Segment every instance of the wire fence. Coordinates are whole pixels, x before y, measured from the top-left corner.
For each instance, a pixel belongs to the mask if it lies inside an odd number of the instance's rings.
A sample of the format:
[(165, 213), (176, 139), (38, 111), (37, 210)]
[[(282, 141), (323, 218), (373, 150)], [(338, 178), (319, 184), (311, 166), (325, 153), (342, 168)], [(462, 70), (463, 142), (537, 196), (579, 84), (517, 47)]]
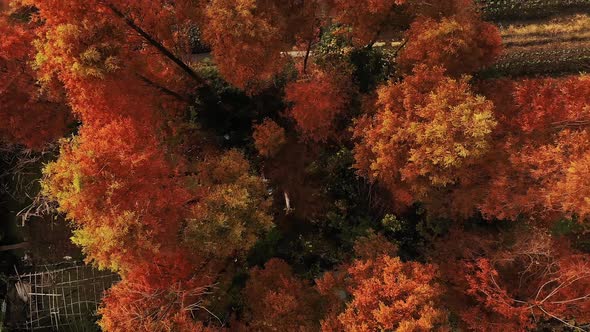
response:
[(9, 282), (9, 295), (7, 299), (8, 312), (13, 316), (7, 322), (13, 330), (30, 331), (93, 331), (97, 329), (94, 323), (97, 309), (104, 292), (119, 280), (119, 275), (109, 271), (100, 271), (80, 262), (66, 262), (52, 265), (37, 266), (34, 272), (21, 274), (17, 273)]

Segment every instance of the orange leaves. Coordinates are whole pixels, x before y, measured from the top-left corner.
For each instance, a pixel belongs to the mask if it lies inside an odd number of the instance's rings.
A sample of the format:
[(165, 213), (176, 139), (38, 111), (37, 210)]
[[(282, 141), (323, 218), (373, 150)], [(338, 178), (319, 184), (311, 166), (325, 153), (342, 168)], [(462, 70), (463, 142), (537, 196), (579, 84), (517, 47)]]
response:
[(358, 1), (336, 0), (331, 0), (330, 3), (334, 12), (335, 19), (340, 23), (350, 26), (352, 32), (353, 42), (358, 45), (363, 46), (368, 44), (376, 40), (379, 34), (389, 22), (393, 11), (399, 6), (406, 2), (406, 0), (366, 0)]
[[(43, 184), (45, 193), (58, 202), (62, 211), (80, 227), (73, 239), (83, 247), (89, 258), (102, 267), (126, 270), (129, 263), (143, 259), (159, 248), (153, 241), (153, 237), (168, 236), (178, 228), (183, 204), (190, 199), (190, 194), (180, 186), (181, 182), (174, 178), (175, 169), (165, 158), (162, 151), (147, 128), (139, 126), (128, 119), (123, 118), (115, 120), (99, 129), (83, 126), (78, 137), (71, 142), (64, 142), (60, 157), (57, 161), (48, 165), (44, 172), (46, 177)], [(164, 195), (162, 190), (175, 197), (173, 201)], [(122, 253), (121, 248), (126, 248), (127, 254)], [(166, 218), (169, 222), (160, 224)]]
[[(200, 277), (196, 278), (186, 274), (181, 276), (177, 269), (182, 270), (186, 263), (179, 266), (172, 265), (163, 267), (146, 263), (138, 266), (120, 282), (107, 291), (99, 312), (102, 316), (99, 324), (104, 331), (122, 332), (135, 331), (141, 332), (164, 331), (193, 332), (220, 331), (216, 329), (205, 328), (202, 323), (194, 320), (192, 315), (200, 310), (199, 305), (212, 280), (208, 278)], [(172, 261), (178, 257), (171, 257)]]
[(265, 264), (264, 269), (255, 268), (251, 271), (249, 279), (244, 290), (244, 294), (247, 307), (247, 331), (251, 330), (262, 331), (318, 331), (319, 301), (319, 296), (309, 284), (295, 277), (289, 265), (280, 259), (272, 259)]
[(518, 331), (534, 328), (540, 317), (547, 319), (555, 318), (564, 321), (574, 319), (579, 322), (587, 322), (590, 305), (590, 277), (588, 256), (573, 251), (567, 244), (561, 243), (546, 234), (535, 231), (528, 235), (520, 234), (514, 245), (494, 253), (487, 257), (478, 258), (471, 262), (465, 262), (466, 293), (477, 301), (476, 305), (465, 309), (461, 316), (473, 331), (484, 331), (501, 326), (506, 329)]
[(406, 34), (407, 44), (403, 49), (398, 58), (401, 68), (410, 73), (415, 65), (440, 66), (444, 67), (449, 75), (455, 76), (467, 73), (471, 73), (493, 62), (500, 54), (502, 50), (501, 37), (498, 28), (491, 24), (481, 21), (478, 17), (464, 16), (454, 16), (438, 20), (424, 17), (418, 17)]
[(339, 82), (325, 74), (316, 74), (313, 78), (292, 82), (286, 86), (286, 101), (293, 104), (289, 112), (289, 114), (295, 121), (303, 137), (314, 141), (325, 142), (330, 138), (334, 137), (334, 127), (336, 118), (344, 112), (347, 105), (347, 100), (346, 91)]
[(262, 1), (250, 0), (231, 1), (225, 0), (214, 0), (208, 6), (206, 12), (208, 23), (204, 28), (204, 36), (212, 48), (218, 68), (225, 79), (236, 86), (248, 91), (255, 91), (265, 84), (281, 71), (287, 60), (281, 53), (289, 48), (284, 41), (282, 34), (284, 27), (275, 5), (269, 3), (265, 5)]
[(329, 308), (329, 314), (322, 322), (322, 331), (340, 331), (344, 330), (365, 331), (385, 330), (408, 331), (430, 331), (443, 329), (446, 324), (446, 312), (438, 307), (442, 290), (435, 280), (436, 276), (436, 268), (432, 265), (413, 262), (403, 262), (397, 257), (381, 254), (374, 257), (355, 260), (349, 267), (343, 267), (341, 271), (327, 273), (317, 283), (322, 294), (331, 297), (332, 307), (337, 306), (337, 298), (343, 303), (349, 295), (350, 299), (341, 313), (338, 308)]
[(255, 93), (268, 86), (273, 79), (283, 71), (285, 65), (290, 59), (288, 53), (297, 43), (304, 42), (314, 37), (316, 32), (319, 7), (317, 1), (301, 1), (291, 0), (279, 1), (247, 0), (232, 1), (226, 0), (215, 0), (210, 2), (206, 9), (206, 23), (203, 27), (203, 36), (211, 47), (219, 71), (227, 81), (249, 93)]
[[(589, 150), (587, 126), (587, 121), (590, 102), (588, 98), (588, 78), (584, 76), (563, 78), (528, 79), (511, 83), (512, 95), (504, 96), (506, 100), (498, 104), (497, 113), (501, 115), (502, 124), (500, 128), (504, 141), (499, 143), (507, 157), (508, 163), (499, 160), (490, 182), (486, 199), (479, 207), (489, 217), (516, 219), (521, 214), (537, 217), (547, 222), (564, 215), (578, 215), (582, 219), (590, 213), (584, 189), (586, 185), (584, 181)], [(494, 101), (499, 100), (500, 96), (495, 96)]]
[(3, 37), (0, 43), (0, 76), (4, 77), (0, 85), (0, 139), (5, 139), (13, 143), (25, 144), (29, 147), (40, 148), (45, 144), (62, 136), (66, 131), (66, 126), (70, 120), (69, 111), (61, 95), (55, 91), (45, 90), (40, 90), (36, 85), (35, 75), (29, 66), (33, 53), (32, 41), (34, 37), (34, 25), (19, 23), (3, 16), (0, 12), (0, 33)]
[(406, 204), (425, 198), (431, 188), (448, 186), (460, 182), (465, 169), (477, 163), (489, 148), (490, 135), (496, 124), (493, 115), (493, 105), (483, 97), (472, 94), (467, 78), (456, 80), (443, 76), (443, 69), (437, 68), (431, 70), (421, 67), (402, 82), (381, 87), (376, 105), (378, 114), (371, 118), (365, 117), (358, 121), (354, 131), (354, 137), (360, 141), (355, 148), (356, 166), (360, 172), (371, 179), (379, 180), (396, 195), (397, 199)]
[(255, 146), (259, 154), (264, 157), (272, 157), (277, 154), (286, 142), (285, 130), (272, 120), (267, 118), (260, 124), (254, 126), (254, 130), (253, 137)]
[(590, 116), (590, 101), (588, 96), (590, 92), (590, 77), (585, 75), (559, 79), (550, 78), (544, 79), (528, 79), (518, 83), (515, 88), (514, 97), (516, 104), (520, 106), (521, 110), (516, 122), (521, 126), (523, 131), (527, 133), (536, 132), (544, 132), (558, 129), (579, 127), (585, 125), (583, 121)]

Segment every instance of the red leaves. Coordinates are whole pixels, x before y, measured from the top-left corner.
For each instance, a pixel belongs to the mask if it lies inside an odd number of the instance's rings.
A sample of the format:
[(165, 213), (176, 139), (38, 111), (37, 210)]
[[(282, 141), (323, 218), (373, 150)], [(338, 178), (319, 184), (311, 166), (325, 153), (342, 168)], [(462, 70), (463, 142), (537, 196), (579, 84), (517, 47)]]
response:
[(227, 81), (249, 93), (254, 93), (268, 86), (271, 80), (282, 71), (289, 58), (286, 52), (290, 51), (300, 38), (310, 38), (315, 35), (316, 25), (315, 13), (318, 9), (315, 1), (299, 1), (287, 0), (278, 2), (254, 0), (241, 0), (237, 1), (221, 0), (214, 0), (208, 5), (206, 10), (207, 22), (204, 26), (204, 37), (211, 47), (217, 65), (222, 75)]
[(408, 41), (397, 59), (400, 65), (406, 72), (410, 72), (415, 65), (440, 66), (444, 67), (449, 75), (456, 76), (467, 73), (471, 73), (493, 62), (500, 54), (502, 50), (502, 42), (498, 28), (490, 23), (483, 22), (479, 18), (471, 16), (453, 16), (437, 20), (430, 18), (420, 17), (412, 24), (405, 37)]
[(406, 2), (406, 0), (361, 0), (357, 1), (337, 0), (330, 0), (330, 4), (334, 13), (336, 20), (340, 23), (350, 26), (352, 30), (351, 34), (353, 41), (356, 45), (363, 46), (375, 41), (379, 37), (379, 33), (385, 28), (385, 25), (390, 23), (389, 21), (395, 9)]
[[(436, 280), (436, 268), (432, 265), (413, 262), (403, 262), (397, 257), (393, 257), (385, 253), (380, 255), (377, 250), (374, 257), (368, 257), (356, 260), (349, 266), (343, 266), (338, 272), (329, 272), (317, 281), (320, 292), (329, 299), (328, 313), (322, 322), (322, 331), (340, 331), (344, 330), (369, 331), (392, 329), (399, 331), (424, 331), (443, 330), (446, 323), (446, 312), (438, 307), (438, 302), (442, 291)], [(388, 243), (383, 238), (378, 237), (370, 239), (383, 243)], [(348, 296), (350, 301), (343, 305)], [(381, 248), (388, 252), (388, 248)]]
[[(100, 323), (101, 328), (106, 331), (120, 332), (135, 331), (141, 332), (164, 331), (192, 332), (197, 331), (220, 331), (216, 329), (205, 328), (202, 323), (195, 321), (192, 316), (194, 312), (200, 311), (200, 304), (205, 293), (209, 291), (209, 286), (213, 281), (209, 278), (191, 276), (192, 271), (186, 271), (186, 262), (176, 262), (180, 265), (175, 266), (172, 262), (181, 257), (167, 257), (168, 261), (147, 263), (136, 266), (123, 280), (111, 288), (104, 297), (102, 306), (99, 311), (102, 316)], [(163, 263), (167, 266), (159, 265)]]
[(277, 154), (286, 142), (285, 130), (272, 120), (267, 118), (260, 124), (254, 126), (254, 130), (253, 137), (255, 146), (261, 156), (266, 157), (272, 157)]
[[(509, 163), (498, 160), (495, 173), (491, 174), (492, 180), (489, 184), (488, 197), (481, 205), (482, 211), (489, 217), (507, 218), (514, 219), (520, 214), (532, 215), (548, 221), (560, 216), (575, 214), (583, 218), (590, 213), (590, 209), (585, 199), (587, 157), (590, 148), (588, 144), (587, 121), (590, 102), (588, 98), (588, 79), (584, 76), (557, 79), (530, 79), (512, 83), (514, 98), (503, 96), (507, 101), (497, 104), (497, 110), (504, 122), (499, 133), (504, 141), (499, 143), (509, 157)], [(500, 95), (493, 100), (499, 100)]]
[(5, 17), (0, 12), (0, 33), (3, 37), (0, 43), (0, 73), (3, 79), (0, 83), (0, 125), (0, 139), (4, 139), (14, 143), (19, 143), (34, 148), (40, 148), (45, 144), (58, 138), (65, 134), (67, 123), (71, 121), (68, 109), (59, 91), (41, 90), (36, 84), (35, 74), (29, 66), (33, 56), (34, 24), (20, 24)]
[(212, 48), (220, 72), (227, 81), (240, 88), (250, 91), (257, 90), (269, 81), (282, 70), (286, 60), (280, 53), (288, 48), (283, 39), (279, 18), (274, 5), (257, 7), (259, 1), (253, 0), (230, 1), (226, 0), (216, 0), (211, 2), (207, 8), (207, 16), (209, 23), (205, 27), (204, 36)]
[(337, 81), (325, 74), (319, 73), (310, 78), (290, 83), (286, 87), (286, 101), (293, 104), (289, 112), (289, 114), (295, 121), (303, 137), (315, 141), (324, 142), (334, 136), (334, 127), (336, 118), (345, 111), (347, 104), (347, 98), (345, 89)]
[(244, 290), (244, 294), (247, 307), (247, 331), (251, 330), (262, 331), (318, 331), (318, 324), (319, 308), (318, 295), (309, 284), (295, 277), (289, 265), (280, 259), (271, 259), (265, 264), (264, 269), (255, 268), (251, 271), (249, 279)]
[(590, 78), (585, 76), (557, 79), (550, 78), (544, 79), (528, 79), (518, 83), (515, 88), (514, 97), (516, 104), (520, 106), (521, 110), (517, 120), (523, 131), (527, 133), (548, 131), (566, 128), (578, 128), (585, 125), (584, 121), (588, 119), (590, 115), (589, 97), (590, 93)]
[(514, 246), (493, 253), (491, 257), (479, 258), (472, 262), (465, 263), (466, 293), (477, 301), (477, 305), (467, 309), (462, 316), (472, 330), (483, 331), (502, 326), (506, 329), (517, 331), (534, 328), (540, 317), (565, 321), (575, 318), (579, 322), (587, 321), (590, 304), (590, 277), (588, 257), (571, 250), (567, 244), (561, 243), (547, 235), (539, 232), (533, 232), (531, 236), (521, 235)]

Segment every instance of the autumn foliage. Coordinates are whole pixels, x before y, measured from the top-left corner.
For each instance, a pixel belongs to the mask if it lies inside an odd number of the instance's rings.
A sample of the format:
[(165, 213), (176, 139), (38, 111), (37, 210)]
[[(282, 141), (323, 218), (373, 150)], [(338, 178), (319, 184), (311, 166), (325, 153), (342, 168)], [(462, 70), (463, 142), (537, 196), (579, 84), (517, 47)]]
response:
[(416, 201), (427, 198), (430, 189), (459, 183), (469, 167), (475, 165), (489, 149), (491, 134), (496, 125), (493, 113), (493, 104), (484, 97), (471, 92), (467, 76), (458, 80), (446, 77), (444, 69), (439, 67), (432, 69), (421, 67), (401, 83), (394, 83), (380, 88), (376, 104), (377, 112), (374, 116), (365, 116), (358, 120), (353, 134), (360, 142), (355, 149), (356, 166), (362, 174), (374, 180), (378, 180), (390, 189), (398, 202), (409, 205)]
[[(494, 64), (504, 51), (499, 25), (485, 21), (479, 5), (471, 0), (420, 1), (416, 0), (236, 0), (109, 0), (0, 0), (0, 143), (49, 152), (33, 166), (40, 175), (40, 192), (26, 195), (56, 208), (54, 219), (66, 219), (88, 265), (116, 272), (121, 279), (104, 294), (96, 320), (103, 331), (464, 331), (583, 330), (590, 322), (590, 228), (590, 77), (584, 74), (549, 77), (501, 77)], [(2, 196), (13, 180), (22, 177), (14, 168), (0, 174)], [(12, 163), (10, 152), (0, 149), (1, 165)]]
[(499, 30), (496, 26), (473, 17), (457, 16), (450, 16), (438, 20), (426, 17), (420, 17), (414, 21), (405, 36), (407, 43), (398, 57), (399, 65), (407, 72), (411, 72), (415, 65), (440, 66), (444, 67), (449, 75), (454, 76), (473, 72), (493, 62), (500, 54), (502, 50), (502, 44)]
[(254, 126), (254, 131), (253, 136), (255, 147), (260, 155), (266, 157), (271, 157), (278, 153), (282, 147), (286, 142), (285, 130), (272, 120), (270, 119), (265, 119), (262, 123)]
[(290, 266), (284, 261), (277, 259), (271, 259), (265, 264), (264, 269), (254, 268), (250, 273), (250, 277), (243, 292), (247, 307), (246, 330), (269, 331), (285, 331), (289, 330), (306, 331), (318, 331), (318, 320), (320, 313), (319, 308), (319, 295), (308, 282), (299, 279), (294, 275)]
[(299, 1), (289, 0), (277, 2), (261, 0), (242, 0), (236, 1), (216, 0), (209, 3), (206, 8), (207, 23), (204, 27), (203, 35), (206, 41), (211, 45), (212, 51), (216, 57), (218, 67), (222, 75), (231, 83), (250, 92), (256, 92), (266, 87), (273, 78), (281, 73), (289, 59), (285, 52), (303, 40), (306, 41), (315, 34), (317, 8), (316, 1)]
[(323, 73), (317, 73), (314, 77), (308, 78), (293, 82), (286, 86), (286, 93), (285, 100), (293, 104), (288, 113), (295, 121), (297, 126), (303, 137), (315, 141), (325, 141), (334, 136), (335, 122), (338, 116), (342, 114), (345, 110), (347, 101), (346, 92), (346, 88), (341, 85), (338, 80)]
[(390, 21), (393, 15), (393, 12), (406, 2), (406, 0), (369, 0), (357, 1), (335, 0), (330, 0), (329, 3), (337, 21), (350, 27), (352, 31), (351, 34), (354, 43), (363, 46), (375, 41), (379, 36), (380, 33)]
[[(436, 268), (431, 265), (424, 265), (417, 262), (402, 262), (399, 257), (391, 256), (396, 250), (381, 236), (372, 236), (357, 243), (356, 252), (359, 258), (346, 266), (342, 266), (337, 272), (329, 272), (318, 281), (318, 288), (322, 294), (331, 299), (328, 313), (322, 322), (322, 331), (370, 331), (384, 329), (394, 329), (398, 331), (424, 331), (441, 330), (446, 324), (446, 313), (438, 304), (441, 288), (436, 281)], [(368, 247), (371, 251), (367, 252)]]
[(16, 143), (24, 144), (29, 147), (40, 148), (45, 144), (55, 140), (66, 133), (68, 124), (71, 120), (68, 107), (64, 105), (63, 92), (59, 87), (49, 87), (42, 89), (37, 86), (35, 73), (28, 64), (34, 57), (34, 48), (32, 44), (34, 37), (34, 24), (19, 22), (0, 11), (0, 33), (3, 37), (0, 43), (0, 73), (3, 79), (0, 85), (0, 134), (0, 138)]

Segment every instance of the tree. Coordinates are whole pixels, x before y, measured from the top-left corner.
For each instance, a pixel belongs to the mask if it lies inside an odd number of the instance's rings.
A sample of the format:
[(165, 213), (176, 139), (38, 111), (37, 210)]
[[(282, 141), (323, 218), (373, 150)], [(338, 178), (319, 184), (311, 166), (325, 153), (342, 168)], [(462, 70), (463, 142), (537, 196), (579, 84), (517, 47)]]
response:
[(183, 232), (183, 239), (186, 245), (210, 256), (223, 258), (237, 256), (243, 256), (256, 243), (257, 239), (273, 226), (273, 219), (269, 212), (272, 204), (269, 197), (267, 189), (261, 177), (253, 175), (250, 170), (250, 164), (241, 153), (235, 150), (231, 150), (207, 160), (196, 166), (197, 174), (194, 179), (198, 185), (194, 190), (200, 193), (195, 204), (190, 207), (188, 216)]
[(148, 2), (45, 2), (39, 5), (39, 14), (44, 20), (37, 39), (36, 70), (43, 84), (58, 81), (63, 83), (74, 112), (82, 124), (74, 138), (63, 141), (59, 159), (47, 165), (44, 171), (43, 189), (45, 194), (59, 203), (59, 208), (75, 226), (74, 241), (81, 246), (89, 261), (101, 268), (108, 268), (119, 272), (123, 280), (105, 297), (101, 323), (104, 329), (112, 331), (144, 330), (206, 330), (204, 321), (209, 317), (203, 303), (208, 287), (216, 282), (231, 260), (241, 256), (255, 243), (256, 237), (270, 228), (272, 220), (268, 213), (270, 205), (262, 179), (253, 175), (246, 159), (237, 150), (223, 153), (215, 146), (201, 148), (199, 157), (184, 155), (185, 132), (180, 115), (186, 106), (189, 79), (201, 87), (207, 83), (170, 49), (176, 45), (174, 35), (159, 31), (171, 22), (186, 22), (182, 15), (176, 18), (168, 6), (161, 14), (163, 21), (153, 16), (137, 23), (145, 15), (159, 15)]
[(0, 33), (4, 36), (0, 44), (0, 72), (5, 79), (0, 83), (0, 115), (3, 119), (0, 123), (0, 139), (7, 140), (14, 143), (20, 143), (32, 148), (40, 148), (44, 145), (64, 135), (71, 120), (68, 108), (65, 103), (63, 92), (59, 86), (43, 89), (39, 89), (36, 84), (35, 74), (29, 64), (34, 54), (33, 41), (36, 25), (31, 22), (23, 22), (9, 16), (8, 12), (0, 12)]
[(445, 17), (438, 20), (427, 17), (418, 17), (411, 25), (405, 36), (407, 43), (401, 51), (397, 60), (400, 66), (405, 72), (410, 73), (416, 65), (439, 66), (444, 67), (449, 75), (456, 76), (467, 73), (472, 73), (494, 62), (502, 51), (502, 43), (499, 29), (494, 25), (483, 21), (473, 13), (473, 16), (457, 16)]
[(444, 301), (451, 311), (461, 318), (458, 328), (479, 331), (486, 331), (493, 329), (512, 331), (528, 331), (542, 326), (546, 322), (551, 322), (551, 329), (559, 329), (559, 325), (570, 329), (572, 324), (582, 324), (588, 320), (585, 311), (590, 304), (589, 293), (588, 255), (573, 249), (568, 240), (551, 234), (543, 228), (530, 224), (520, 223), (509, 228), (485, 227), (455, 227), (445, 236), (435, 241), (429, 256), (432, 260), (440, 266), (440, 275), (448, 287), (445, 292)]
[(360, 117), (354, 129), (354, 136), (357, 141), (355, 148), (356, 167), (360, 174), (374, 181), (378, 180), (382, 185), (389, 189), (400, 203), (408, 205), (426, 198), (432, 190), (462, 183), (463, 176), (469, 174), (464, 171), (477, 164), (489, 149), (491, 133), (496, 125), (493, 115), (493, 105), (482, 96), (476, 95), (471, 91), (467, 76), (457, 80), (445, 77), (443, 68), (428, 69), (422, 66), (414, 71), (414, 75), (408, 77), (401, 83), (392, 83), (379, 89), (375, 115)]
[(289, 114), (295, 121), (299, 130), (304, 138), (314, 141), (323, 142), (334, 136), (334, 127), (336, 118), (344, 112), (347, 105), (347, 90), (340, 81), (321, 72), (316, 72), (315, 75), (302, 78), (301, 80), (289, 83), (285, 88), (286, 97), (286, 101), (292, 103)]
[(205, 308), (203, 302), (205, 296), (210, 290), (213, 279), (202, 274), (198, 276), (191, 270), (181, 256), (167, 257), (167, 264), (163, 266), (156, 263), (147, 261), (138, 265), (120, 282), (107, 291), (99, 312), (102, 317), (99, 324), (103, 330), (108, 331), (120, 332), (133, 330), (138, 331), (166, 331), (193, 332), (218, 331), (222, 329), (210, 328), (192, 318), (200, 315), (210, 315)]
[(394, 14), (398, 10), (400, 5), (404, 4), (407, 0), (369, 0), (357, 1), (335, 0), (330, 0), (329, 3), (334, 14), (336, 21), (350, 27), (352, 31), (351, 33), (354, 44), (364, 46), (375, 42), (386, 25), (390, 23)]
[(259, 154), (264, 157), (272, 157), (277, 154), (286, 142), (285, 130), (272, 120), (267, 118), (261, 123), (254, 126), (254, 132), (253, 134), (254, 144)]
[(315, 1), (296, 1), (292, 0), (277, 2), (261, 0), (242, 0), (238, 1), (216, 0), (210, 2), (206, 10), (207, 23), (204, 27), (203, 36), (210, 45), (217, 65), (223, 77), (232, 84), (248, 92), (253, 93), (267, 86), (274, 77), (281, 73), (289, 57), (283, 53), (289, 51), (297, 42), (302, 40), (307, 41), (314, 37), (317, 24), (316, 20), (317, 5)]
[[(498, 150), (505, 151), (505, 157), (497, 158), (495, 171), (489, 175), (491, 180), (480, 208), (488, 217), (515, 219), (521, 215), (536, 217), (541, 220), (550, 221), (565, 215), (579, 215), (582, 221), (589, 212), (584, 197), (585, 162), (588, 151), (586, 122), (588, 108), (587, 79), (584, 75), (564, 78), (529, 79), (513, 82), (499, 81), (483, 89), (484, 94), (491, 95), (496, 107), (495, 113), (500, 120), (499, 132), (502, 136)], [(512, 92), (507, 96), (493, 96), (493, 91), (508, 91)], [(507, 88), (500, 88), (506, 84)]]
[(477, 301), (478, 305), (469, 308), (461, 315), (472, 330), (481, 331), (504, 324), (506, 328), (524, 331), (527, 327), (532, 328), (542, 319), (548, 320), (555, 319), (565, 326), (572, 327), (571, 319), (581, 322), (588, 321), (587, 313), (590, 306), (590, 272), (588, 272), (588, 256), (571, 250), (568, 245), (539, 232), (535, 232), (530, 236), (519, 236), (516, 243), (511, 247), (465, 263), (465, 276), (467, 283), (466, 293)]
[[(83, 246), (89, 260), (94, 261), (101, 267), (127, 270), (131, 264), (147, 259), (158, 251), (158, 242), (153, 240), (163, 237), (174, 238), (173, 234), (178, 231), (184, 210), (183, 205), (191, 199), (191, 193), (182, 186), (183, 179), (175, 176), (175, 168), (166, 160), (162, 150), (149, 129), (127, 118), (115, 120), (99, 129), (83, 126), (78, 137), (64, 143), (58, 160), (45, 166), (44, 192), (59, 203), (60, 209), (68, 218), (76, 223), (79, 229), (75, 232), (74, 241)], [(165, 191), (172, 196), (162, 195)], [(160, 222), (168, 219), (167, 223)]]
[(268, 331), (317, 331), (319, 327), (319, 294), (306, 282), (294, 276), (291, 267), (285, 262), (279, 259), (272, 259), (265, 263), (264, 269), (255, 268), (250, 271), (250, 277), (243, 291), (247, 309), (247, 316), (245, 320), (247, 326), (245, 330)]
[[(382, 237), (376, 236), (363, 241), (375, 241), (370, 251), (366, 251), (367, 244), (358, 244), (355, 249), (361, 256), (349, 265), (341, 267), (339, 271), (326, 273), (317, 283), (320, 292), (331, 299), (328, 303), (332, 304), (328, 314), (322, 322), (322, 331), (372, 331), (376, 330), (421, 331), (442, 330), (446, 324), (446, 313), (437, 306), (442, 291), (436, 280), (436, 268), (432, 265), (415, 262), (402, 262), (399, 257), (393, 257), (386, 253), (394, 250)], [(338, 307), (342, 308), (344, 303), (344, 307), (340, 313)]]

